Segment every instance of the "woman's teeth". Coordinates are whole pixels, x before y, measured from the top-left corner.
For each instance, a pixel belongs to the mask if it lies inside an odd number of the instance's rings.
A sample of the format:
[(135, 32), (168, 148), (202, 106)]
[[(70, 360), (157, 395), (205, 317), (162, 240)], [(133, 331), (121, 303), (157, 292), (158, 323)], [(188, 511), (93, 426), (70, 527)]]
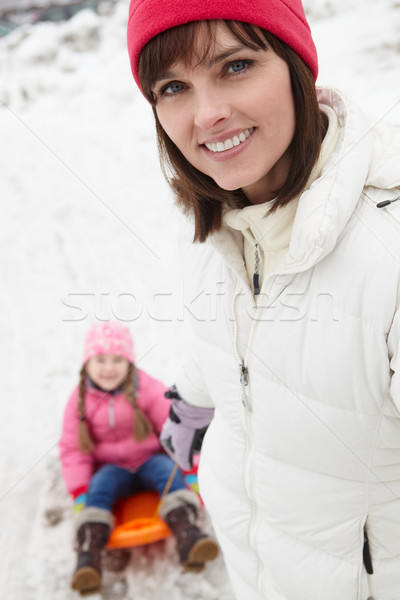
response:
[(206, 148), (212, 152), (223, 152), (232, 148), (238, 145), (246, 140), (253, 132), (255, 128), (251, 128), (246, 130), (242, 132), (237, 136), (232, 136), (234, 137), (228, 139), (223, 142), (211, 143), (205, 143)]

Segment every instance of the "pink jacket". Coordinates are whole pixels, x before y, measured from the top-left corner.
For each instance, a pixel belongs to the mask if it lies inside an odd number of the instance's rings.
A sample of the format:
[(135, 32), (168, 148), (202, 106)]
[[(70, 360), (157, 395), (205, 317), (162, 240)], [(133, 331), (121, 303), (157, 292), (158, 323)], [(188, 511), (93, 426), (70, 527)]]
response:
[(163, 451), (160, 445), (158, 436), (169, 412), (171, 402), (163, 396), (167, 388), (160, 382), (151, 377), (143, 371), (137, 370), (139, 386), (137, 393), (137, 404), (153, 424), (155, 432), (143, 441), (139, 442), (133, 438), (133, 408), (123, 394), (110, 394), (93, 388), (86, 391), (85, 402), (86, 423), (96, 447), (92, 453), (85, 454), (79, 450), (77, 439), (79, 416), (77, 407), (78, 386), (73, 392), (66, 406), (63, 423), (63, 432), (59, 445), (62, 470), (67, 489), (71, 493), (80, 488), (88, 486), (91, 477), (97, 467), (107, 463), (111, 463), (134, 471), (155, 454)]

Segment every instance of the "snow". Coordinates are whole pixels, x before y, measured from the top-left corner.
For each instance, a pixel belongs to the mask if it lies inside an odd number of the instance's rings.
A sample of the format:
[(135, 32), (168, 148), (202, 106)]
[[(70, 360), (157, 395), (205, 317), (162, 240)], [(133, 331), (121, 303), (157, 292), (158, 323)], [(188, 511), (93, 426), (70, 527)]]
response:
[[(151, 110), (133, 84), (125, 44), (127, 5), (123, 0), (112, 9), (104, 7), (100, 15), (84, 10), (67, 23), (26, 25), (0, 41), (0, 154), (3, 225), (0, 235), (0, 272), (5, 292), (0, 297), (2, 400), (0, 407), (0, 556), (0, 597), (9, 600), (72, 600), (75, 596), (68, 586), (73, 564), (71, 505), (60, 478), (56, 448), (65, 400), (77, 381), (83, 337), (90, 321), (114, 318), (125, 320), (133, 331), (138, 365), (169, 384), (173, 383), (176, 366), (181, 358), (180, 326), (187, 313), (175, 284), (178, 240), (188, 234), (188, 227), (176, 208), (158, 165)], [(376, 122), (383, 120), (400, 122), (400, 5), (397, 0), (309, 0), (305, 1), (320, 57), (320, 83), (347, 89)], [(201, 575), (181, 574), (171, 539), (149, 547), (136, 548), (123, 579), (106, 572), (104, 598), (154, 600), (234, 600), (221, 557)]]

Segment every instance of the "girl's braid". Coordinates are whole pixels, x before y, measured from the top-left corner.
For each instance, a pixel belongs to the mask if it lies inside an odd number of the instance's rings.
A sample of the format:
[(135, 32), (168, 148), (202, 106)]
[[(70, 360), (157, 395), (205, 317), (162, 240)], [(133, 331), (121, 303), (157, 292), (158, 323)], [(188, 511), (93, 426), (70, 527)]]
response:
[(137, 406), (136, 392), (135, 385), (136, 371), (133, 365), (129, 372), (123, 388), (124, 393), (132, 406), (134, 413), (133, 436), (138, 441), (143, 441), (152, 433), (153, 429), (152, 424), (142, 410)]
[(95, 447), (95, 445), (91, 437), (86, 423), (85, 408), (85, 402), (86, 386), (85, 382), (86, 374), (85, 369), (83, 366), (80, 372), (78, 400), (79, 425), (78, 430), (78, 445), (80, 450), (84, 453), (89, 453), (93, 451)]

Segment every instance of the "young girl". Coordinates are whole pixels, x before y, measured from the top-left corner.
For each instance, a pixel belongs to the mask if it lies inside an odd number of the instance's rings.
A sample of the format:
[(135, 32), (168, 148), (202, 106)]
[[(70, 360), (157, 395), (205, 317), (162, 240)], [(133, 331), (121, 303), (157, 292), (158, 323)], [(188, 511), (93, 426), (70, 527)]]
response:
[[(179, 421), (169, 419), (162, 434), (172, 455), (183, 464), (190, 462), (192, 443), (205, 423), (195, 423), (207, 409), (215, 406), (215, 415), (203, 441), (199, 477), (201, 494), (211, 515), (238, 600), (393, 600), (400, 597), (400, 310), (400, 201), (400, 153), (398, 128), (371, 127), (357, 105), (338, 90), (314, 87), (318, 71), (317, 54), (300, 0), (131, 0), (128, 30), (128, 46), (133, 76), (153, 108), (162, 160), (178, 201), (194, 222), (194, 239), (200, 243), (182, 253), (187, 263), (185, 286), (189, 298), (196, 298), (197, 318), (193, 319), (194, 339), (176, 383), (181, 399), (173, 399), (173, 413), (179, 412)], [(209, 297), (216, 303), (217, 319), (209, 315)], [(191, 428), (193, 437), (180, 435), (181, 427)]]
[[(60, 449), (63, 474), (67, 488), (75, 500), (77, 564), (72, 580), (72, 588), (86, 594), (99, 591), (101, 583), (101, 552), (106, 544), (113, 525), (112, 507), (118, 498), (127, 497), (141, 490), (157, 490), (161, 495), (174, 467), (173, 461), (163, 453), (158, 437), (161, 427), (170, 410), (170, 402), (164, 395), (166, 389), (162, 384), (134, 366), (133, 344), (129, 330), (118, 323), (95, 323), (88, 332), (84, 347), (83, 364), (78, 385), (71, 395), (65, 411)], [(197, 495), (185, 486), (182, 473), (178, 470), (162, 503), (160, 514), (170, 527), (176, 539), (181, 562), (187, 570), (199, 571), (207, 560), (214, 559), (218, 551), (216, 543), (198, 529), (196, 522), (200, 507)]]

